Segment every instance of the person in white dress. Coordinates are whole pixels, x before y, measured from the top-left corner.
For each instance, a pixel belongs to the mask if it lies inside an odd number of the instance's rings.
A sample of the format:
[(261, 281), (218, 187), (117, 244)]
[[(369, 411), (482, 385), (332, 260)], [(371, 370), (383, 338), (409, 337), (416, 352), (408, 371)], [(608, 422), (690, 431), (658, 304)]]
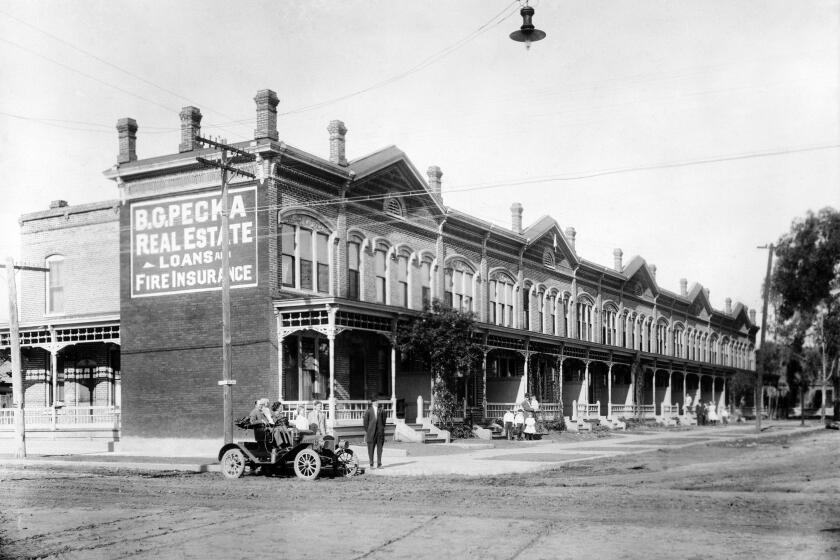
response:
[(710, 401), (707, 411), (708, 409), (707, 415), (708, 413), (708, 420), (711, 425), (715, 425), (718, 419), (718, 416), (714, 402)]

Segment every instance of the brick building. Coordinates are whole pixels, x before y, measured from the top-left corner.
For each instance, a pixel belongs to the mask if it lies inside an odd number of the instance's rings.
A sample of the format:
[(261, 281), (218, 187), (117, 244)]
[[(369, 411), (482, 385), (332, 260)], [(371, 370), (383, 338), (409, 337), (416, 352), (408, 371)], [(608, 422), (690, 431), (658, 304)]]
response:
[[(544, 215), (525, 228), (521, 204), (511, 205), (511, 229), (502, 228), (443, 205), (440, 168), (430, 167), (424, 176), (394, 145), (352, 161), (345, 154), (346, 127), (339, 121), (329, 122), (329, 158), (318, 157), (282, 142), (277, 127), (277, 95), (268, 89), (257, 93), (255, 138), (234, 145), (259, 157), (256, 162), (233, 159), (232, 165), (258, 175), (257, 181), (237, 176), (231, 180), (231, 276), (234, 410), (246, 412), (257, 396), (280, 397), (288, 406), (326, 398), (331, 422), (337, 425), (359, 422), (365, 399), (380, 398), (392, 409), (402, 400), (409, 420), (427, 414), (417, 409), (419, 396), (427, 406), (430, 396), (430, 375), (402, 359), (391, 343), (397, 321), (419, 311), (433, 297), (476, 315), (486, 356), (481, 374), (461, 379), (459, 395), (465, 406), (494, 417), (528, 391), (536, 394), (547, 414), (563, 414), (570, 419), (627, 417), (639, 412), (664, 418), (682, 414), (689, 399), (725, 403), (727, 381), (739, 370), (754, 370), (755, 313), (727, 299), (725, 310), (714, 309), (703, 286), (682, 281), (678, 292), (657, 285), (656, 268), (637, 256), (625, 261), (619, 248), (610, 267), (591, 262), (575, 252), (575, 231)], [(137, 124), (132, 118), (118, 121), (119, 162), (104, 174), (120, 188), (119, 241), (100, 250), (119, 262), (119, 287), (108, 293), (109, 300), (120, 304), (123, 438), (197, 437), (217, 440), (221, 433), (221, 319), (219, 227), (219, 170), (201, 167), (195, 158), (216, 153), (195, 143), (203, 119), (199, 109), (187, 106), (181, 113), (181, 140), (178, 153), (140, 160), (136, 153)]]
[[(120, 407), (119, 268), (116, 256), (118, 250), (120, 205), (118, 200), (72, 206), (59, 199), (51, 203), (49, 209), (24, 215), (20, 219), (23, 262), (45, 270), (24, 269), (17, 272), (22, 372), (29, 426), (33, 429), (54, 427), (55, 422), (114, 429), (117, 425), (114, 411)], [(9, 329), (0, 329), (0, 350), (8, 357)], [(8, 424), (12, 417), (3, 416), (0, 424)]]

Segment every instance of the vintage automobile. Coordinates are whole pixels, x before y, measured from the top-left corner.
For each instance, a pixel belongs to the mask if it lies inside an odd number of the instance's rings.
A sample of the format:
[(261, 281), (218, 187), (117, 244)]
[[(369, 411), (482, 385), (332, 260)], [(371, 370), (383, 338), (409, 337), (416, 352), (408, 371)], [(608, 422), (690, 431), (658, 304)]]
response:
[(222, 474), (225, 478), (234, 479), (243, 476), (248, 467), (252, 473), (273, 476), (294, 474), (301, 479), (314, 480), (325, 470), (332, 476), (350, 477), (364, 472), (359, 466), (358, 459), (349, 448), (349, 441), (340, 442), (332, 435), (322, 436), (306, 435), (275, 443), (270, 430), (261, 425), (252, 426), (245, 418), (235, 423), (242, 429), (254, 429), (255, 441), (240, 441), (224, 445), (218, 453)]

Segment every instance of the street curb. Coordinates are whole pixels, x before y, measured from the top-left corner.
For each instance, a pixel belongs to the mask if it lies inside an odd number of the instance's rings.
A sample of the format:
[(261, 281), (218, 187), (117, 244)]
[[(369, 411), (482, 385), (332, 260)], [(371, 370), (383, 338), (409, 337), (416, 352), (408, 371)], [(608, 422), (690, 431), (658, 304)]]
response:
[(94, 468), (102, 468), (110, 470), (145, 471), (152, 471), (156, 472), (169, 471), (192, 473), (219, 472), (219, 467), (218, 463), (192, 464), (185, 464), (154, 462), (134, 462), (90, 461), (50, 460), (34, 458), (27, 459), (0, 459), (0, 467), (11, 466), (36, 467), (40, 466), (63, 467), (76, 470)]

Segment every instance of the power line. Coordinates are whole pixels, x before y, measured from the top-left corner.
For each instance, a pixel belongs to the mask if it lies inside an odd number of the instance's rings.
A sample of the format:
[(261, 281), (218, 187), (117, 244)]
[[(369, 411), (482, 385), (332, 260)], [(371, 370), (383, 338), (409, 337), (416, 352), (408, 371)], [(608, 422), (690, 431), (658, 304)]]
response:
[[(147, 79), (106, 60), (66, 40), (10, 14), (0, 10), (1, 14), (43, 34), (79, 52), (140, 81), (176, 97), (191, 103), (195, 102), (179, 93), (157, 84)], [(226, 118), (232, 119), (232, 117), (214, 109), (207, 107), (209, 110), (213, 111)]]

